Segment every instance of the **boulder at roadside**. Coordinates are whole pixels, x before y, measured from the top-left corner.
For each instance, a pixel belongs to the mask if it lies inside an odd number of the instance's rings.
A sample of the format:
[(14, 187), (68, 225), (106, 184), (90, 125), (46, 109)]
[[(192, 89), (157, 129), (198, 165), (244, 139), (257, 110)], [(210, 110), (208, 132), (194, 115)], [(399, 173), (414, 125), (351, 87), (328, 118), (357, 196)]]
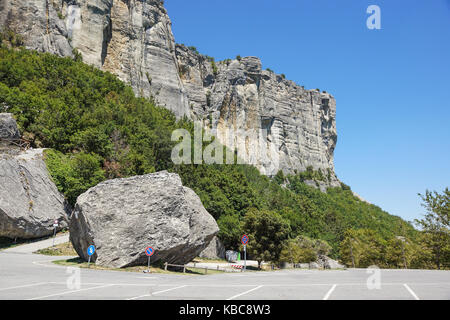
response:
[(95, 245), (96, 251), (91, 259), (99, 265), (118, 268), (146, 264), (148, 259), (145, 253), (146, 247), (150, 246), (154, 248), (155, 252), (151, 259), (152, 263), (160, 261), (175, 264), (186, 264), (199, 255), (209, 244), (219, 230), (216, 222), (203, 206), (198, 196), (190, 189), (183, 186), (180, 177), (176, 174), (163, 171), (156, 173), (106, 181), (99, 184), (78, 197), (76, 205), (70, 220), (70, 239), (76, 251), (83, 259), (88, 260), (87, 249), (90, 245)]

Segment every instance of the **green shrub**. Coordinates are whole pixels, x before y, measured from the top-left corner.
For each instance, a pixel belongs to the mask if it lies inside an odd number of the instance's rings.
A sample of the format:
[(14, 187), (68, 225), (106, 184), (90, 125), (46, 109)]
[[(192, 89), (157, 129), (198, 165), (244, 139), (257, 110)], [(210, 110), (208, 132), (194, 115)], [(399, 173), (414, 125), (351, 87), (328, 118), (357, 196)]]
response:
[(81, 152), (73, 155), (65, 155), (57, 151), (51, 150), (46, 150), (46, 163), (50, 173), (54, 180), (58, 190), (64, 194), (71, 205), (74, 205), (78, 196), (105, 179), (104, 172), (101, 167), (102, 158), (98, 155)]

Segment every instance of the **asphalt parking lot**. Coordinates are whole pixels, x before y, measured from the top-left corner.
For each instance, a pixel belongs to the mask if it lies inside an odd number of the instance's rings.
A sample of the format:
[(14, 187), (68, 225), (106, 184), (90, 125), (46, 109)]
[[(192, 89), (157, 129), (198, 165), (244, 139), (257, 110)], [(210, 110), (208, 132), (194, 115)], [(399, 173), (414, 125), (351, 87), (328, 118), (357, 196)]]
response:
[(50, 261), (63, 259), (63, 257), (53, 257), (31, 254), (9, 253), (0, 252), (0, 299), (38, 300), (81, 299), (156, 300), (289, 300), (432, 300), (450, 300), (450, 271), (408, 270), (382, 270), (369, 272), (365, 269), (331, 270), (289, 270), (270, 272), (229, 273), (208, 275), (185, 275), (145, 274), (125, 272), (67, 268), (55, 265)]

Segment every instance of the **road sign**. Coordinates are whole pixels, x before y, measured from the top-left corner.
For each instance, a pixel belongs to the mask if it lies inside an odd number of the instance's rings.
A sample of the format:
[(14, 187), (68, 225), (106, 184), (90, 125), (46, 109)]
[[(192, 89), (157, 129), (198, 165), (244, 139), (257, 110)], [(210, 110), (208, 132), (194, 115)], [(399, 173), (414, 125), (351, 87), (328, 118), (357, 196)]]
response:
[(53, 238), (53, 242), (52, 246), (54, 247), (56, 234), (56, 229), (59, 225), (59, 221), (58, 220), (54, 220), (53, 224), (54, 230)]
[(247, 235), (244, 234), (241, 239), (241, 241), (244, 246), (248, 244), (249, 239)]
[(91, 256), (95, 253), (95, 247), (96, 246), (92, 245), (88, 247), (87, 252), (88, 255)]
[(145, 253), (146, 251), (146, 255), (150, 257), (151, 256), (154, 254), (154, 249), (151, 247), (147, 247)]
[(90, 245), (87, 250), (87, 253), (89, 257), (88, 260), (88, 268), (90, 265), (91, 256), (95, 253), (95, 247), (94, 245)]
[(244, 234), (241, 239), (241, 241), (244, 246), (244, 267), (243, 271), (246, 271), (246, 245), (248, 244), (249, 238), (248, 236)]
[(152, 272), (150, 270), (150, 261), (151, 257), (154, 253), (154, 249), (151, 247), (147, 247), (145, 251), (145, 253), (148, 257), (148, 268), (147, 273), (148, 273)]

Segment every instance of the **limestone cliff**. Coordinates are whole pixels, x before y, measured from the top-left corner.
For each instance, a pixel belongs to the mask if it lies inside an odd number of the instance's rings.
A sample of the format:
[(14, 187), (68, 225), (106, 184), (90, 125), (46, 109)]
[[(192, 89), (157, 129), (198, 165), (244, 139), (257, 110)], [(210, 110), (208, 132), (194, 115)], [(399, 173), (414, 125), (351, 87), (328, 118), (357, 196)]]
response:
[[(211, 59), (181, 45), (177, 45), (177, 55), (181, 77), (189, 98), (192, 114), (195, 119), (204, 120), (207, 126), (217, 129), (217, 134), (223, 144), (230, 146), (234, 145), (248, 153), (256, 148), (251, 148), (264, 139), (264, 145), (259, 147), (276, 150), (278, 159), (258, 157), (255, 164), (263, 174), (274, 175), (280, 168), (287, 173), (292, 173), (296, 170), (303, 171), (310, 166), (316, 170), (321, 169), (326, 176), (329, 170), (331, 185), (338, 185), (334, 173), (333, 154), (337, 139), (335, 120), (336, 112), (336, 102), (331, 94), (314, 90), (307, 90), (286, 79), (282, 76), (261, 68), (261, 61), (255, 57), (246, 57), (239, 60), (229, 60), (216, 63)], [(230, 129), (253, 129), (256, 135), (243, 139), (238, 138), (231, 142), (223, 133)], [(260, 137), (265, 132), (267, 137)], [(249, 160), (252, 155), (247, 155)]]
[[(282, 76), (261, 68), (261, 63), (258, 58), (252, 57), (213, 63), (211, 59), (181, 45), (176, 45), (171, 29), (171, 22), (161, 0), (0, 0), (0, 23), (2, 29), (8, 29), (22, 36), (26, 48), (49, 52), (63, 56), (72, 56), (76, 50), (80, 52), (85, 62), (115, 74), (122, 80), (130, 84), (138, 95), (151, 97), (174, 112), (178, 118), (186, 115), (193, 120), (202, 120), (205, 126), (215, 129), (221, 142), (229, 146), (234, 145), (246, 155), (264, 174), (273, 175), (280, 169), (287, 173), (304, 170), (309, 167), (322, 170), (330, 185), (339, 185), (334, 173), (333, 154), (337, 139), (335, 120), (336, 102), (330, 94), (307, 90)], [(226, 136), (227, 129), (244, 129), (255, 130), (255, 136), (239, 136), (232, 141)], [(276, 157), (260, 157), (261, 152), (276, 151)]]
[(3, 29), (8, 29), (22, 36), (26, 48), (47, 52), (64, 56), (71, 56), (74, 47), (82, 54), (83, 61), (116, 75), (122, 80), (130, 84), (138, 95), (153, 96), (157, 102), (171, 110), (179, 117), (190, 115), (189, 106), (178, 73), (178, 68), (175, 55), (175, 43), (171, 28), (171, 22), (160, 0), (32, 0), (28, 1), (16, 0), (0, 0), (0, 24)]

